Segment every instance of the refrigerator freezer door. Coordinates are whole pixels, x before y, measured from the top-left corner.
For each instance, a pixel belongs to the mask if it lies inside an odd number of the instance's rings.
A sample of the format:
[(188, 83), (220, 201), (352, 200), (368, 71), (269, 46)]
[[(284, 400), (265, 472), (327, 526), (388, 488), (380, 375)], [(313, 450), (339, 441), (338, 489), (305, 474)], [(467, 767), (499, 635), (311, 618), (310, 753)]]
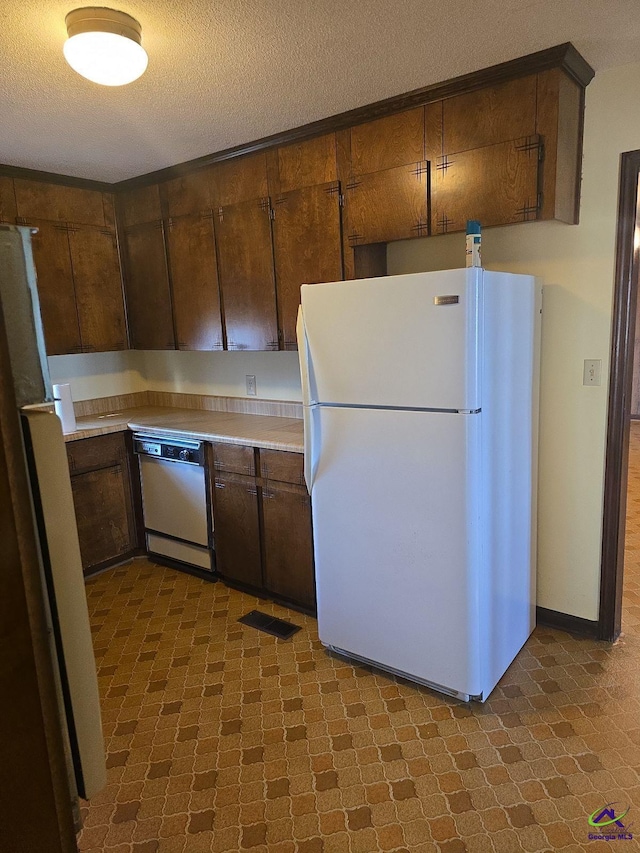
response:
[(313, 486), (312, 499), (319, 633), (323, 643), (458, 693), (478, 696), (483, 690), (481, 671), (481, 574), (479, 540), (479, 448), (481, 415), (318, 407), (321, 450)]
[(304, 402), (337, 405), (456, 410), (475, 410), (481, 408), (478, 359), (483, 273), (481, 269), (465, 269), (302, 286), (302, 322), (299, 326), (301, 370), (307, 383)]

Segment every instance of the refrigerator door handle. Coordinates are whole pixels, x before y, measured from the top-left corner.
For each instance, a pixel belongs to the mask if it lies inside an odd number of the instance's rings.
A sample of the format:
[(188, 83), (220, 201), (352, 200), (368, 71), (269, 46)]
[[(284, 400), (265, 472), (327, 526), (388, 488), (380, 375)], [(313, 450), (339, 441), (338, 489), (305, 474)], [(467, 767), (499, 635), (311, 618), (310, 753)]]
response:
[(318, 409), (316, 405), (308, 406), (304, 405), (303, 410), (304, 442), (304, 479), (310, 496), (311, 494), (317, 466), (318, 450), (318, 436), (315, 423), (317, 415)]
[(315, 466), (314, 462), (316, 454), (315, 447), (317, 438), (314, 427), (315, 415), (315, 407), (312, 403), (310, 389), (310, 374), (311, 356), (303, 317), (302, 306), (299, 306), (296, 330), (298, 344), (301, 378), (303, 409), (304, 447), (304, 478), (309, 493), (311, 496)]
[(310, 388), (310, 368), (312, 363), (310, 350), (305, 327), (302, 306), (300, 306), (298, 310), (296, 329), (296, 333), (298, 344), (299, 357), (301, 377), (302, 401), (304, 406), (309, 406), (312, 402)]

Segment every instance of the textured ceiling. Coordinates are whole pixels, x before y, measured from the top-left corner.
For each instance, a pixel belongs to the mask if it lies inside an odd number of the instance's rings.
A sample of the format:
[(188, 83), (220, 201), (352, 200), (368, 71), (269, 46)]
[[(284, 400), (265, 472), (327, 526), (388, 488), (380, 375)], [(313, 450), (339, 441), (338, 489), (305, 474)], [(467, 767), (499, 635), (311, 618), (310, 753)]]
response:
[(84, 3), (58, 0), (0, 0), (0, 162), (107, 181), (121, 180), (216, 151), (570, 40), (596, 70), (640, 60), (640, 17), (636, 0), (443, 0), (244, 0), (106, 0), (140, 20), (149, 60), (148, 71), (135, 83), (116, 89), (97, 86), (76, 75), (62, 58), (66, 13)]

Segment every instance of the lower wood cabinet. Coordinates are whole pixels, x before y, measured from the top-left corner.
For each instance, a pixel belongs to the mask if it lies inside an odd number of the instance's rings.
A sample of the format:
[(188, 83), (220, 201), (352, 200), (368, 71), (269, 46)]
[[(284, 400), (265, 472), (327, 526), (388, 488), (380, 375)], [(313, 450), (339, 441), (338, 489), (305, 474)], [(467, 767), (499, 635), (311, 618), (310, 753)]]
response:
[(214, 471), (212, 500), (214, 519), (214, 534), (217, 570), (224, 579), (309, 611), (315, 610), (315, 589), (310, 501), (302, 476), (303, 458), (301, 454), (270, 450), (261, 450), (238, 445), (217, 443), (213, 445)]
[(275, 596), (294, 601), (303, 606), (310, 608), (315, 608), (315, 588), (313, 568), (313, 549), (310, 499), (305, 487), (266, 482), (261, 491), (263, 520), (264, 564), (264, 587)]
[(231, 474), (215, 474), (213, 503), (214, 511), (214, 536), (217, 571), (227, 579), (254, 587), (263, 587), (258, 496), (256, 483), (253, 477)]
[(128, 445), (129, 433), (116, 433), (74, 441), (67, 444), (67, 451), (83, 568), (86, 574), (126, 559), (134, 554), (140, 544), (139, 531), (135, 509), (137, 502), (135, 489), (139, 488), (139, 477), (132, 476), (136, 463)]

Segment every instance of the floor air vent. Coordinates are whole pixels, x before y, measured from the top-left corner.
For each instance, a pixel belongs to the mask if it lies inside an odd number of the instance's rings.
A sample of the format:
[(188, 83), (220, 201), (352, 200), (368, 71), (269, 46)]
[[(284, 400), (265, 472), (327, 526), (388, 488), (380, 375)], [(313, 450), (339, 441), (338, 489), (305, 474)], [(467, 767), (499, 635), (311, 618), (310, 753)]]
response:
[(237, 620), (238, 622), (257, 629), (282, 639), (288, 639), (301, 629), (300, 627), (267, 614), (254, 610)]

